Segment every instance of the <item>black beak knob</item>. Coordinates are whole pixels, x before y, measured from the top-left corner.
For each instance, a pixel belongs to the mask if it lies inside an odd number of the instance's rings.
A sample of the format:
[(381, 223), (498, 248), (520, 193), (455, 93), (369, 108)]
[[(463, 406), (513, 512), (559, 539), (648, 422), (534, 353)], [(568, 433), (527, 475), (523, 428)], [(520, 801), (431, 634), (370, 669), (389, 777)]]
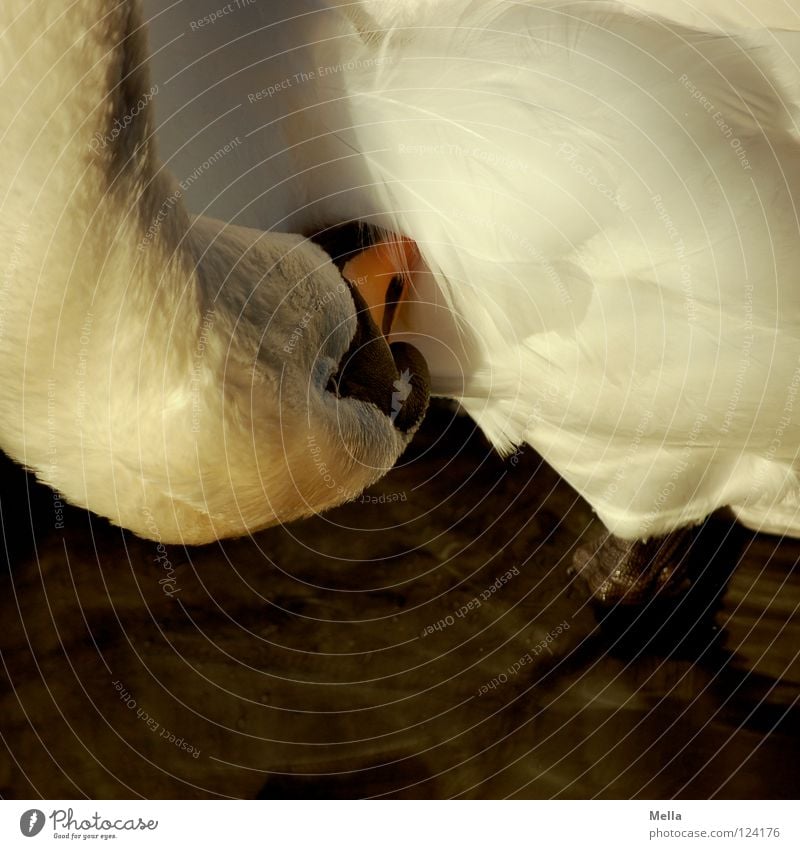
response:
[(350, 346), (341, 359), (337, 372), (331, 377), (327, 389), (340, 398), (351, 398), (374, 404), (388, 417), (399, 431), (405, 433), (415, 428), (424, 416), (429, 402), (430, 376), (426, 361), (420, 352), (410, 344), (398, 341), (389, 345), (372, 318), (366, 303), (356, 288), (347, 283), (356, 308), (357, 328)]

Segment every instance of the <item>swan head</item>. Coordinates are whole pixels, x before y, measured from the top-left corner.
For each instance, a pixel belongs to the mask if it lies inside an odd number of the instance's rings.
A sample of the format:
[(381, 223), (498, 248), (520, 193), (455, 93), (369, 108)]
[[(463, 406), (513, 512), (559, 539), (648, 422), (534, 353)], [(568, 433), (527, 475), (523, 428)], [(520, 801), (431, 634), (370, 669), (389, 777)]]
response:
[(202, 218), (193, 221), (189, 233), (196, 323), (179, 337), (180, 356), (170, 355), (178, 370), (189, 368), (188, 394), (183, 394), (179, 373), (168, 392), (180, 398), (175, 404), (164, 398), (164, 407), (175, 411), (151, 437), (164, 443), (163, 453), (156, 451), (156, 464), (164, 464), (163, 474), (141, 476), (158, 482), (147, 491), (148, 506), (139, 523), (123, 516), (120, 523), (165, 542), (195, 543), (249, 533), (267, 526), (307, 516), (353, 498), (392, 467), (417, 430), (427, 408), (429, 377), (424, 359), (411, 345), (387, 343), (359, 292), (342, 275), (328, 250), (301, 236), (256, 231)]

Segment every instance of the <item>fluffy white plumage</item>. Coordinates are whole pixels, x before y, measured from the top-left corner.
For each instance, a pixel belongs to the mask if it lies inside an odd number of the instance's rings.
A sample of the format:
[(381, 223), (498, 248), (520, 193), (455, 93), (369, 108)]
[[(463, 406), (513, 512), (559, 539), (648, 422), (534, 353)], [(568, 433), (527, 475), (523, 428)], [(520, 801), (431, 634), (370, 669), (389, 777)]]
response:
[(438, 393), (456, 396), (501, 451), (527, 440), (590, 502), (610, 531), (625, 538), (643, 538), (699, 521), (715, 509), (730, 504), (745, 523), (762, 530), (800, 534), (800, 400), (800, 288), (795, 284), (800, 262), (800, 124), (800, 36), (785, 30), (702, 31), (613, 2), (528, 2), (444, 0), (415, 4), (412, 15), (391, 12), (393, 4), (367, 4), (373, 23), (357, 17), (355, 30), (332, 13), (315, 16), (309, 39), (308, 67), (336, 70), (316, 78), (315, 96), (304, 94), (291, 139), (307, 176), (307, 200), (319, 220), (369, 219), (418, 240), (427, 268), (415, 276), (413, 297), (400, 313), (399, 334), (425, 351)]

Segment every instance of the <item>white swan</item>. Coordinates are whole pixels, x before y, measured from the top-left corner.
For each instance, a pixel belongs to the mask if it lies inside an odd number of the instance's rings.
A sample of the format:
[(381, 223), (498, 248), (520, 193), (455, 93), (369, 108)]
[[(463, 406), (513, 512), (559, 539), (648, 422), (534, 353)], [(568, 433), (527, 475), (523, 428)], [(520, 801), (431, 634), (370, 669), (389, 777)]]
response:
[[(644, 539), (690, 525), (727, 504), (751, 527), (800, 534), (796, 394), (800, 385), (800, 317), (793, 277), (800, 255), (796, 197), (800, 87), (795, 33), (765, 29), (736, 33), (693, 29), (614, 2), (423, 1), (367, 4), (296, 17), (304, 35), (287, 50), (287, 75), (312, 70), (284, 116), (297, 172), (305, 176), (303, 229), (359, 218), (416, 239), (422, 258), (394, 327), (395, 338), (419, 346), (431, 366), (433, 391), (457, 397), (501, 451), (528, 441), (590, 502), (608, 529), (624, 539)], [(147, 104), (118, 138), (110, 139), (112, 121), (132, 112), (148, 90), (132, 39), (117, 47), (132, 25), (108, 4), (84, 0), (64, 14), (40, 3), (11, 2), (2, 43), (2, 97), (6, 150), (2, 214), (6, 318), (0, 343), (2, 447), (72, 499), (146, 535), (192, 542), (245, 531), (329, 506), (357, 491), (392, 463), (416, 425), (418, 409), (402, 435), (375, 404), (335, 396), (324, 389), (356, 332), (352, 305), (341, 278), (321, 253), (298, 238), (189, 222), (150, 149)], [(226, 294), (204, 326), (204, 315), (222, 283)], [(380, 378), (384, 398), (398, 372), (389, 368)], [(116, 92), (100, 104), (92, 92)]]

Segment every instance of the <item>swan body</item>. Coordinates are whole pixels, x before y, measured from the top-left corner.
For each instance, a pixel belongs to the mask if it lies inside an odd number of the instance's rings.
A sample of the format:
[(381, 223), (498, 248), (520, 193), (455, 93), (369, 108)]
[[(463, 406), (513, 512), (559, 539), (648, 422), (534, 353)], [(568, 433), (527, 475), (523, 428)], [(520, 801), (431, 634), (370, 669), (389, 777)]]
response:
[(305, 88), (288, 137), (306, 178), (308, 220), (365, 219), (416, 240), (423, 260), (414, 277), (412, 297), (399, 310), (395, 332), (421, 349), (431, 367), (433, 392), (457, 398), (501, 452), (529, 442), (593, 507), (609, 530), (622, 538), (643, 539), (699, 522), (715, 509), (730, 505), (743, 522), (762, 530), (800, 535), (800, 288), (795, 284), (800, 266), (800, 135), (800, 41), (791, 30), (694, 28), (615, 2), (515, 2), (444, 0), (403, 5), (372, 3), (348, 22), (335, 10), (313, 17), (300, 67), (337, 69), (317, 76), (313, 96)]
[[(434, 392), (457, 398), (501, 452), (529, 442), (587, 499), (613, 534), (639, 540), (698, 522), (717, 507), (731, 506), (746, 524), (782, 533), (800, 533), (797, 393), (800, 388), (800, 330), (794, 273), (798, 265), (798, 44), (792, 29), (743, 29), (670, 21), (622, 3), (417, 0), (413, 3), (369, 2), (294, 16), (301, 35), (285, 53), (288, 75), (314, 68), (282, 103), (287, 156), (293, 157), (294, 229), (305, 232), (350, 219), (373, 223), (415, 241), (421, 256), (387, 348), (324, 251), (301, 236), (249, 229), (187, 214), (180, 185), (162, 168), (153, 145), (152, 99), (137, 3), (79, 0), (63, 10), (41, 0), (11, 0), (3, 5), (0, 68), (4, 166), (0, 180), (0, 447), (69, 499), (143, 535), (167, 542), (203, 542), (316, 512), (354, 496), (391, 466), (415, 432), (426, 380), (414, 376), (414, 415), (401, 427), (387, 405), (406, 364), (425, 370), (401, 343), (416, 345), (428, 360)], [(342, 365), (359, 339), (375, 352), (348, 383)]]

